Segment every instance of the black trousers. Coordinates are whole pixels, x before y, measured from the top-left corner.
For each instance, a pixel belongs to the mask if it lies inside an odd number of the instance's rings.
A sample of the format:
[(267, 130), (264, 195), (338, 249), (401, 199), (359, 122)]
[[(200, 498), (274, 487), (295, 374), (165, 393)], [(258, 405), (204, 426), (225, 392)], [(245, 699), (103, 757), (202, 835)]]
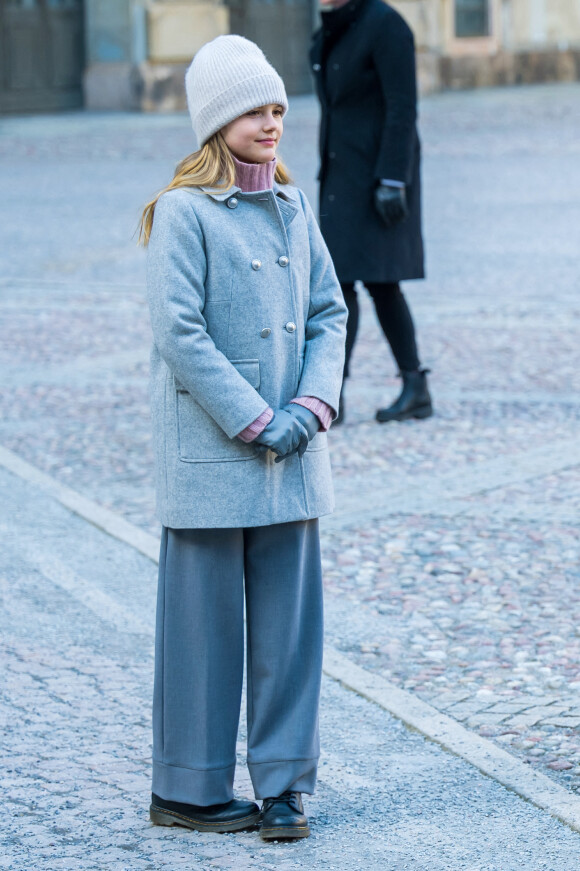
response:
[[(400, 371), (414, 371), (420, 367), (413, 319), (404, 295), (398, 283), (364, 283), (373, 301), (379, 323), (388, 342)], [(342, 283), (341, 287), (348, 312), (344, 378), (348, 377), (350, 359), (355, 342), (359, 320), (359, 305), (354, 283)]]

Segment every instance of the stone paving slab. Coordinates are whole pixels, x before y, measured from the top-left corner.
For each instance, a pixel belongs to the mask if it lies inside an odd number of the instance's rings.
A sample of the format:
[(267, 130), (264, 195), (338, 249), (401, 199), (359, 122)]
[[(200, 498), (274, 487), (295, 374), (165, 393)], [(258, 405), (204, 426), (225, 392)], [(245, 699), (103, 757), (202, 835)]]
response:
[[(534, 772), (500, 748), (492, 745), (488, 739), (473, 735), (451, 717), (462, 719), (470, 726), (486, 727), (506, 722), (509, 716), (525, 711), (523, 719), (533, 724), (540, 722), (547, 729), (551, 724), (569, 727), (577, 725), (570, 715), (580, 714), (580, 709), (567, 710), (556, 697), (542, 697), (543, 707), (531, 706), (529, 701), (520, 703), (504, 701), (489, 707), (489, 692), (479, 691), (480, 701), (471, 700), (469, 692), (455, 690), (437, 697), (437, 704), (452, 712), (452, 717), (440, 714), (436, 709), (374, 673), (359, 667), (328, 644), (325, 648), (324, 672), (363, 697), (378, 704), (403, 722), (469, 763), (573, 828), (580, 831), (580, 800), (542, 774)], [(4, 449), (0, 447), (0, 463), (6, 470), (32, 485), (80, 517), (158, 563), (159, 540), (47, 476)], [(128, 627), (138, 633), (148, 633), (144, 623), (123, 605), (112, 606), (107, 595), (69, 569), (63, 560), (32, 543), (26, 548), (29, 558), (34, 557), (35, 566), (55, 584), (85, 603), (96, 613), (123, 628)], [(519, 745), (529, 751), (527, 762), (545, 752), (534, 740), (527, 739)], [(545, 761), (551, 771), (565, 771), (573, 767), (567, 759), (557, 758)], [(336, 610), (331, 607), (329, 623), (336, 624)], [(519, 734), (519, 729), (506, 729), (501, 736)], [(376, 652), (376, 645), (365, 645), (363, 652)], [(477, 714), (482, 705), (489, 711)], [(488, 731), (481, 734), (493, 735)]]
[[(373, 421), (375, 409), (397, 393), (396, 369), (381, 339), (365, 294), (361, 329), (348, 390), (346, 426), (330, 433), (340, 509), (324, 532), (329, 637), (350, 658), (448, 712), (452, 693), (467, 693), (453, 715), (572, 790), (580, 783), (578, 709), (580, 603), (577, 599), (580, 417), (577, 338), (577, 243), (569, 228), (580, 225), (578, 85), (441, 95), (425, 100), (421, 106), (428, 280), (406, 285), (425, 362), (430, 364), (437, 416), (426, 422), (379, 427)], [(165, 180), (192, 140), (186, 116), (76, 115), (8, 120), (0, 132), (1, 219), (6, 230), (0, 260), (0, 307), (5, 343), (0, 399), (0, 443), (70, 487), (157, 535), (153, 504), (146, 365), (149, 332), (143, 288), (144, 259), (132, 240), (140, 206)], [(299, 98), (288, 117), (284, 152), (300, 183), (314, 199), (316, 104), (311, 98)], [(530, 708), (565, 708), (532, 724)], [(506, 701), (522, 707), (497, 720)], [(29, 203), (35, 202), (35, 223), (28, 220)]]
[[(4, 674), (0, 703), (5, 729), (0, 777), (5, 807), (0, 868), (17, 871), (23, 868), (131, 871), (186, 867), (220, 871), (228, 869), (358, 869), (435, 871), (568, 871), (580, 845), (578, 834), (400, 724), (380, 708), (328, 680), (324, 680), (321, 725), (324, 750), (318, 794), (307, 802), (314, 834), (299, 844), (263, 844), (255, 832), (221, 836), (150, 826), (147, 817), (150, 769), (150, 709), (155, 568), (151, 561), (72, 514), (33, 485), (0, 470), (3, 548), (0, 554), (0, 592), (4, 612), (2, 654)], [(244, 758), (244, 728), (241, 724), (237, 786), (240, 793), (250, 793)]]

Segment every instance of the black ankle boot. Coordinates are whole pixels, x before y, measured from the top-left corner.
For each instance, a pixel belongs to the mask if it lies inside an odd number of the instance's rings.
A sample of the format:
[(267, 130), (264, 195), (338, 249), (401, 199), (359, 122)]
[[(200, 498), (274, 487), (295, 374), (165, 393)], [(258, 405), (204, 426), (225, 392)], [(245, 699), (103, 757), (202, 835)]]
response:
[(401, 421), (412, 418), (422, 419), (429, 417), (433, 414), (432, 402), (427, 384), (427, 373), (431, 370), (425, 369), (419, 369), (411, 371), (404, 371), (400, 373), (403, 380), (403, 387), (399, 396), (393, 404), (387, 408), (379, 409), (376, 414), (377, 422)]
[(263, 840), (297, 839), (309, 837), (310, 833), (307, 817), (305, 816), (300, 792), (287, 791), (277, 797), (267, 798), (263, 801), (260, 835)]
[(226, 803), (207, 806), (197, 806), (166, 800), (153, 793), (150, 809), (150, 819), (156, 825), (170, 826), (177, 825), (203, 832), (226, 833), (243, 830), (254, 827), (260, 819), (260, 811), (257, 804), (249, 800), (241, 799), (233, 799)]

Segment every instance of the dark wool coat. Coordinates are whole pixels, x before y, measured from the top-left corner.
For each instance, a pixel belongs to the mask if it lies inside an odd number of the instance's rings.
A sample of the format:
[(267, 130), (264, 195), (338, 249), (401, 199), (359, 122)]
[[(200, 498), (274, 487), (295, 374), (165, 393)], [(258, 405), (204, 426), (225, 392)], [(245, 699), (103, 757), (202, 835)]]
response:
[[(322, 111), (320, 134), (320, 226), (329, 249), (340, 281), (389, 282), (424, 277), (423, 249), (421, 230), (420, 146), (416, 125), (416, 83), (414, 42), (411, 30), (399, 14), (381, 0), (351, 0), (347, 5), (322, 15), (323, 26), (314, 34), (310, 57)], [(374, 206), (373, 193), (380, 178), (405, 182), (410, 215), (401, 223), (390, 229), (386, 228)]]

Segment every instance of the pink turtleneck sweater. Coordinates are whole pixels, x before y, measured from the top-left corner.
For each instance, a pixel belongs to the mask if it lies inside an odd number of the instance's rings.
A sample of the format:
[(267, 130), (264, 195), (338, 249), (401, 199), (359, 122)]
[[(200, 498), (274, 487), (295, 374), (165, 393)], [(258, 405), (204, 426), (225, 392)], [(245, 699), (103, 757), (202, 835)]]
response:
[[(244, 193), (266, 190), (273, 188), (276, 165), (276, 158), (265, 164), (249, 164), (241, 161), (232, 155), (236, 169), (236, 183)], [(293, 399), (292, 402), (302, 405), (314, 413), (319, 419), (321, 431), (327, 431), (332, 421), (333, 412), (330, 406), (316, 397), (305, 396)], [(251, 442), (261, 433), (274, 417), (274, 412), (269, 406), (257, 419), (237, 435), (241, 440), (247, 443)]]

